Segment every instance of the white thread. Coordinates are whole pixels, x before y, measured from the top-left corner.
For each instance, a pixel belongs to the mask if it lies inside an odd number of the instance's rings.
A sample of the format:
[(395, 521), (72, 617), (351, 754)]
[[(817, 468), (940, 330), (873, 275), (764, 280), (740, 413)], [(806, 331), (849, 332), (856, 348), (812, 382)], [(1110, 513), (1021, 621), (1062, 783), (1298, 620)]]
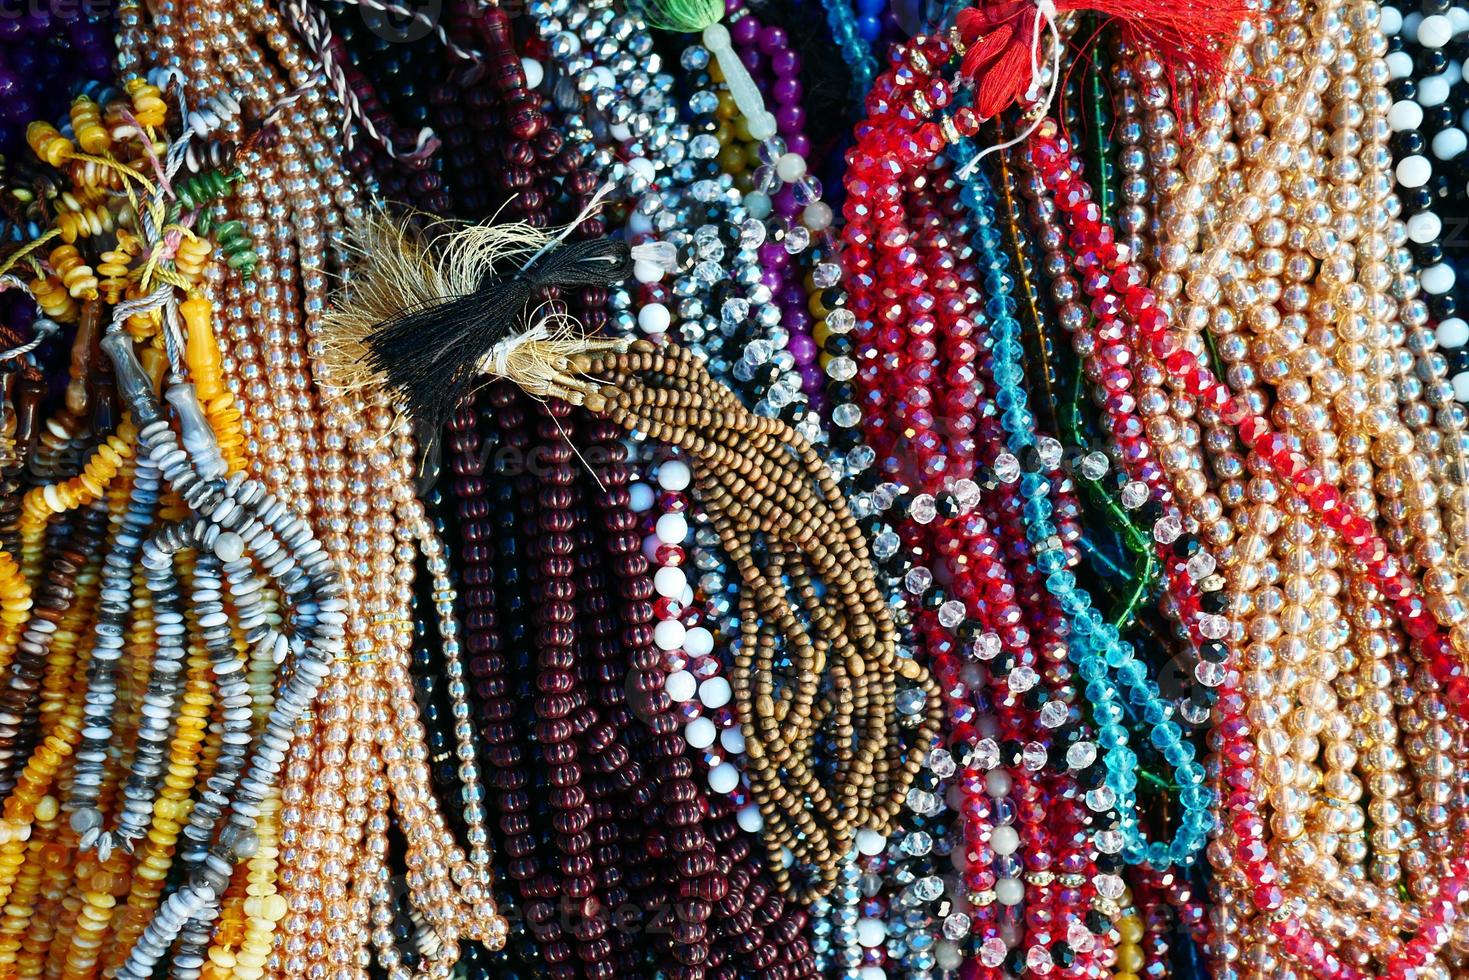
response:
[(956, 175), (961, 179), (967, 179), (986, 156), (1020, 144), (1030, 137), (1044, 121), (1055, 99), (1063, 66), (1063, 41), (1057, 22), (1057, 11), (1053, 0), (1037, 0), (1035, 26), (1031, 48), (1031, 83), (1025, 95), (1026, 100), (1034, 102), (1040, 78), (1040, 48), (1043, 24), (1048, 29), (1052, 39), (1051, 79), (1048, 92), (1034, 120), (1019, 134), (1007, 141), (982, 149), (958, 170)]
[(599, 208), (606, 198), (615, 188), (615, 184), (609, 181), (601, 186), (574, 220), (564, 226), (556, 236), (550, 239), (521, 266), (520, 272), (524, 273), (528, 269), (547, 252), (563, 243), (567, 237)]

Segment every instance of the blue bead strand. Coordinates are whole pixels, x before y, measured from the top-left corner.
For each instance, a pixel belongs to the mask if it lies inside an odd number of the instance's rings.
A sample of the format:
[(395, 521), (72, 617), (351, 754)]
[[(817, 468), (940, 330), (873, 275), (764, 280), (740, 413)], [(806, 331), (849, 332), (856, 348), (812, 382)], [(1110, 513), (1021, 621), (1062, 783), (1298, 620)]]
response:
[(864, 99), (874, 81), (878, 68), (876, 59), (872, 52), (872, 46), (880, 32), (880, 21), (865, 9), (861, 24), (850, 0), (822, 0), (834, 38), (840, 47), (852, 78), (853, 96), (859, 102)]
[[(1051, 477), (1032, 469), (1019, 477), (1026, 537), (1036, 547), (1036, 563), (1050, 591), (1070, 620), (1069, 653), (1083, 681), (1097, 727), (1097, 740), (1107, 771), (1105, 785), (1088, 793), (1088, 805), (1103, 810), (1114, 806), (1120, 818), (1115, 830), (1122, 837), (1124, 861), (1160, 870), (1192, 861), (1206, 843), (1214, 824), (1204, 770), (1169, 705), (1130, 645), (1096, 607), (1068, 569), (1050, 502)], [(974, 218), (976, 247), (987, 296), (984, 313), (990, 324), (996, 404), (1010, 453), (1023, 459), (1029, 451), (1042, 457), (1043, 469), (1059, 466), (1058, 443), (1038, 435), (1024, 387), (1017, 298), (996, 215), (996, 195), (983, 169), (976, 168), (962, 188), (961, 199)], [(1136, 793), (1138, 760), (1124, 722), (1129, 706), (1147, 729), (1149, 740), (1174, 771), (1182, 812), (1176, 834), (1170, 842), (1149, 841), (1141, 830)], [(960, 141), (951, 151), (956, 162), (969, 160), (977, 150), (970, 141)], [(1052, 459), (1036, 451), (1049, 447)]]

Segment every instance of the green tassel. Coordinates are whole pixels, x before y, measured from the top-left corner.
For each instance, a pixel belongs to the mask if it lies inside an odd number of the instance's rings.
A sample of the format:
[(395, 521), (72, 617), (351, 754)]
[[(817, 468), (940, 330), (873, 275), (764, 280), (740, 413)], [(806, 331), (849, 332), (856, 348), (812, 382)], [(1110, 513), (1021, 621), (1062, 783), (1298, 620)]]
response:
[(638, 6), (648, 26), (664, 31), (687, 34), (700, 33), (707, 27), (720, 21), (724, 13), (724, 0), (641, 0)]

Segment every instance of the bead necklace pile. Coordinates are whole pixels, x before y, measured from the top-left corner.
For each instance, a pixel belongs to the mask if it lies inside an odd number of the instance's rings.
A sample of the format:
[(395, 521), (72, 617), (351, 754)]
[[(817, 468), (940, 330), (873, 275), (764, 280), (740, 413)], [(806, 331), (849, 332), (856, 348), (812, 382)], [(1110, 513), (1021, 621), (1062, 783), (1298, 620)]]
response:
[(1469, 330), (1460, 307), (1469, 13), (1450, 0), (1389, 7), (1367, 0), (982, 0), (966, 5), (899, 0), (545, 0), (410, 6), (392, 0), (128, 2), (0, 20), (0, 590), (0, 975), (31, 978), (490, 977), (911, 980), (1457, 977), (1469, 970), (1469, 546)]

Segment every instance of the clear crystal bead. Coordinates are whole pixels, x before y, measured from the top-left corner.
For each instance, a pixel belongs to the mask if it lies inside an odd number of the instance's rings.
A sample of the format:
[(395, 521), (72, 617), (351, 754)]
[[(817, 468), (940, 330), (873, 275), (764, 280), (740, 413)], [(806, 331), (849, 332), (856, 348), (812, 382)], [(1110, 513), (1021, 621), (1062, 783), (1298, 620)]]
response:
[(909, 516), (917, 523), (926, 525), (932, 522), (937, 516), (936, 499), (930, 494), (924, 493), (914, 497), (910, 505)]
[(1182, 533), (1182, 524), (1176, 516), (1168, 515), (1157, 521), (1153, 528), (1153, 535), (1156, 541), (1162, 544), (1172, 544)]
[(1095, 842), (1098, 848), (1102, 853), (1113, 854), (1120, 853), (1125, 843), (1124, 839), (1121, 833), (1114, 829), (1106, 829), (1098, 832), (1095, 837)]
[(957, 769), (954, 759), (947, 749), (937, 748), (930, 751), (927, 758), (928, 767), (941, 779), (948, 778), (954, 775)]
[(1213, 573), (1217, 566), (1217, 562), (1213, 555), (1206, 551), (1199, 551), (1187, 560), (1186, 569), (1191, 579), (1195, 581), (1200, 581)]
[(1068, 706), (1062, 701), (1053, 699), (1043, 704), (1040, 713), (1041, 723), (1048, 728), (1054, 728), (1059, 727), (1065, 723), (1069, 714)]
[(772, 344), (768, 340), (756, 339), (750, 341), (745, 348), (742, 358), (753, 365), (760, 365), (770, 360), (774, 352)]
[(1004, 961), (1008, 953), (1008, 949), (1005, 943), (1001, 938), (993, 936), (984, 941), (980, 947), (979, 956), (983, 965), (988, 968), (999, 968)]
[(945, 918), (941, 927), (943, 936), (951, 941), (957, 942), (962, 940), (968, 936), (972, 927), (972, 920), (968, 914), (961, 912), (955, 912)]
[(782, 243), (787, 254), (796, 255), (806, 250), (810, 245), (810, 232), (802, 225), (795, 225), (786, 235)]
[(965, 611), (963, 603), (958, 600), (951, 599), (942, 604), (938, 611), (937, 617), (941, 626), (947, 629), (953, 629), (963, 622), (965, 617)]
[(1147, 485), (1141, 481), (1131, 481), (1122, 488), (1121, 495), (1121, 501), (1124, 507), (1130, 510), (1137, 509), (1147, 502), (1150, 495)]
[(1039, 771), (1046, 766), (1048, 759), (1048, 753), (1046, 747), (1041, 742), (1027, 742), (1022, 751), (1022, 763), (1025, 768), (1032, 771)]
[(813, 283), (817, 289), (825, 289), (836, 285), (841, 281), (842, 271), (839, 264), (832, 262), (821, 262), (813, 270)]
[(1021, 467), (1018, 458), (1009, 453), (1002, 453), (997, 456), (994, 466), (994, 472), (997, 479), (1004, 483), (1012, 483), (1019, 479), (1021, 472)]
[(951, 490), (961, 510), (966, 512), (971, 510), (979, 504), (981, 497), (981, 490), (976, 482), (967, 478), (962, 478), (954, 482)]
[(1211, 715), (1211, 709), (1189, 698), (1184, 700), (1180, 705), (1179, 712), (1184, 721), (1190, 725), (1197, 726), (1206, 724), (1209, 720)]
[(850, 470), (855, 473), (866, 470), (875, 462), (876, 456), (875, 450), (865, 445), (859, 445), (851, 450), (847, 456), (847, 464)]
[(906, 715), (915, 715), (924, 710), (927, 703), (926, 697), (922, 690), (915, 688), (910, 688), (897, 692), (897, 708), (900, 713)]
[(914, 831), (904, 836), (899, 846), (901, 851), (908, 856), (921, 857), (931, 852), (933, 843), (932, 837), (928, 833), (921, 831)]
[(1050, 953), (1044, 945), (1037, 944), (1030, 947), (1026, 954), (1026, 963), (1029, 971), (1041, 975), (1049, 973), (1053, 968), (1053, 961)]
[(998, 744), (991, 738), (984, 738), (975, 744), (970, 762), (974, 766), (982, 770), (989, 770), (994, 768), (999, 764), (1000, 756)]
[(1116, 795), (1112, 788), (1104, 784), (1087, 792), (1086, 797), (1087, 806), (1095, 812), (1103, 812), (1111, 809), (1116, 803)]
[(1194, 676), (1202, 684), (1208, 687), (1217, 687), (1224, 682), (1226, 671), (1224, 665), (1203, 660), (1201, 660), (1195, 665)]
[(766, 241), (766, 229), (763, 222), (755, 218), (748, 218), (739, 225), (739, 248), (746, 250), (755, 250)]
[(1097, 748), (1094, 742), (1081, 741), (1071, 744), (1067, 751), (1067, 765), (1074, 770), (1081, 770), (1086, 768), (1094, 762), (1097, 756)]
[(917, 788), (909, 790), (906, 796), (906, 803), (909, 809), (922, 816), (931, 815), (939, 810), (938, 798), (933, 793)]
[(1048, 436), (1040, 436), (1034, 444), (1041, 464), (1046, 470), (1054, 469), (1060, 465), (1063, 454), (1063, 448), (1060, 442)]
[(896, 554), (901, 545), (901, 541), (898, 535), (892, 529), (886, 529), (874, 537), (872, 545), (874, 556), (880, 560), (884, 560)]
[(915, 595), (921, 595), (932, 586), (933, 578), (931, 571), (925, 566), (917, 566), (908, 571), (904, 580), (904, 584), (907, 591)]
[(1200, 617), (1199, 624), (1199, 632), (1208, 639), (1221, 639), (1229, 634), (1229, 622), (1227, 618), (1221, 615), (1207, 614)]
[(843, 356), (831, 358), (826, 367), (826, 374), (833, 380), (839, 382), (847, 381), (854, 377), (857, 372), (856, 362), (851, 358)]
[(1072, 921), (1067, 928), (1067, 943), (1075, 952), (1082, 954), (1092, 951), (1095, 947), (1095, 937), (1087, 927), (1081, 921)]
[(939, 876), (931, 875), (919, 879), (912, 886), (916, 896), (926, 902), (933, 902), (942, 896), (944, 891), (943, 880)]
[(1119, 900), (1122, 896), (1125, 889), (1125, 885), (1122, 878), (1116, 875), (1102, 874), (1095, 877), (1095, 883), (1098, 891), (1103, 897), (1113, 901)]
[(1109, 468), (1109, 460), (1105, 453), (1094, 451), (1082, 456), (1079, 465), (1079, 471), (1084, 478), (1091, 480), (1098, 480), (1105, 476)]
[(1008, 686), (1012, 693), (1022, 694), (1034, 687), (1039, 678), (1035, 670), (1027, 665), (1021, 665), (1011, 671), (1008, 678)]
[(973, 655), (980, 660), (991, 660), (1001, 652), (1002, 644), (999, 635), (990, 631), (979, 635), (972, 649)]
[(839, 308), (830, 312), (825, 319), (829, 333), (844, 334), (849, 332), (856, 327), (856, 316), (849, 308)]

